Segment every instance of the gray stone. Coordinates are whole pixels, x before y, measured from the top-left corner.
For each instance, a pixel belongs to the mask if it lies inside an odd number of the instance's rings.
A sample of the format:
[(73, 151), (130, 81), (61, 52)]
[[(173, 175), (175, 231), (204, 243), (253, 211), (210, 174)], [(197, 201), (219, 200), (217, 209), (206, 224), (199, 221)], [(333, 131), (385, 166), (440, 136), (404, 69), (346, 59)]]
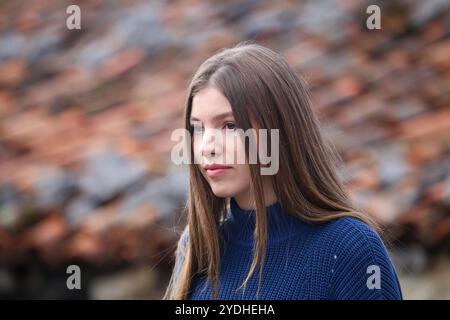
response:
[(428, 258), (427, 258), (425, 250), (421, 247), (417, 245), (413, 245), (406, 247), (400, 247), (393, 249), (390, 251), (393, 263), (398, 271), (403, 274), (419, 274), (425, 271), (427, 267)]
[(35, 188), (36, 190), (36, 201), (38, 207), (46, 208), (63, 205), (74, 193), (76, 190), (76, 178), (74, 174), (54, 167), (44, 167), (39, 172), (39, 176), (37, 180)]
[(387, 147), (383, 146), (374, 153), (377, 160), (380, 176), (381, 183), (386, 187), (388, 187), (396, 183), (410, 173), (410, 168), (404, 156), (403, 151), (400, 147), (395, 146)]
[(64, 214), (71, 228), (76, 228), (83, 219), (90, 214), (96, 209), (97, 205), (95, 200), (86, 196), (79, 196), (70, 202), (65, 209)]
[(34, 34), (29, 43), (27, 43), (26, 49), (27, 59), (31, 64), (35, 64), (48, 55), (56, 52), (60, 51), (62, 38), (55, 30), (42, 30), (44, 31)]
[(23, 195), (16, 189), (14, 185), (7, 183), (0, 186), (0, 226), (8, 229), (14, 227), (21, 216), (24, 212), (24, 208), (31, 203), (31, 200)]
[(444, 182), (444, 203), (448, 206), (450, 207), (450, 170), (447, 174), (446, 178)]
[(134, 6), (121, 11), (120, 15), (111, 31), (112, 34), (122, 39), (124, 47), (132, 47), (134, 46), (144, 48), (147, 53), (151, 55), (154, 55), (167, 48), (170, 42), (171, 35), (166, 29), (160, 19), (160, 14), (161, 8), (155, 3), (147, 3), (135, 6)]
[(0, 62), (7, 59), (11, 58), (15, 58), (25, 55), (25, 50), (26, 42), (25, 38), (21, 33), (13, 32), (6, 32), (0, 35)]
[(242, 30), (243, 36), (245, 38), (253, 38), (265, 33), (277, 33), (281, 32), (285, 29), (285, 25), (280, 17), (280, 11), (270, 10), (261, 12), (257, 12), (250, 15), (244, 20), (239, 23), (239, 29)]
[(419, 99), (410, 98), (408, 99), (402, 99), (393, 104), (392, 108), (390, 112), (395, 120), (399, 121), (403, 121), (409, 118), (417, 116), (426, 112), (428, 107)]
[(94, 68), (103, 63), (108, 59), (112, 57), (119, 49), (119, 45), (114, 42), (108, 41), (103, 38), (94, 40), (82, 48), (77, 55), (78, 62), (84, 65), (88, 68)]
[(221, 14), (224, 18), (227, 23), (231, 23), (239, 20), (243, 18), (252, 12), (256, 7), (259, 1), (255, 0), (246, 0), (242, 1), (239, 1), (235, 3), (225, 3), (221, 6), (220, 4), (219, 6), (221, 10)]
[(450, 157), (443, 157), (432, 162), (423, 167), (421, 185), (421, 189), (425, 191), (437, 183), (444, 181), (449, 181), (450, 169)]
[(125, 189), (132, 184), (138, 181), (146, 175), (146, 167), (140, 162), (131, 160), (113, 151), (107, 151), (90, 156), (87, 162), (85, 174), (79, 179), (79, 187), (85, 194), (101, 201), (107, 201)]
[(119, 209), (119, 215), (129, 215), (134, 213), (135, 209), (147, 203), (157, 207), (160, 215), (163, 217), (168, 217), (175, 213), (180, 209), (181, 204), (186, 200), (188, 189), (188, 179), (186, 173), (180, 169), (174, 168), (165, 177), (157, 178), (147, 182), (133, 185), (127, 191), (123, 201)]
[(412, 23), (418, 26), (421, 26), (433, 18), (446, 10), (450, 8), (450, 2), (447, 0), (436, 0), (428, 1), (412, 0), (406, 1), (411, 4), (412, 13), (411, 11), (411, 19)]
[(305, 32), (328, 37), (332, 37), (331, 33), (341, 33), (341, 27), (350, 20), (351, 16), (346, 12), (340, 2), (335, 0), (322, 0), (324, 1), (313, 2), (311, 1), (304, 4), (298, 12), (299, 13), (297, 18), (296, 27)]

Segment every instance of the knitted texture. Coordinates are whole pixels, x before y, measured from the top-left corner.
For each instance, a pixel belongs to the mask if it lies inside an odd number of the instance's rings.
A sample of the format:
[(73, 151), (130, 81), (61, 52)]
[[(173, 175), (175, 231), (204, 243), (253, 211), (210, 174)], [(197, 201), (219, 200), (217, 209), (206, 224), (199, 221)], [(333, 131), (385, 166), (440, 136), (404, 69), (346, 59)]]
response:
[[(341, 217), (325, 223), (315, 224), (305, 222), (291, 215), (277, 202), (267, 207), (268, 229), (268, 245), (259, 295), (257, 295), (259, 272), (258, 267), (244, 288), (238, 289), (247, 275), (253, 256), (254, 235), (256, 215), (254, 210), (242, 210), (237, 204), (232, 197), (227, 219), (220, 227), (221, 257), (218, 298), (234, 300), (249, 299), (273, 300), (328, 299), (356, 299), (360, 300), (373, 299), (403, 299), (398, 278), (385, 246), (377, 233), (366, 224), (358, 219), (350, 217)], [(211, 299), (211, 286), (205, 275), (195, 275), (193, 280), (189, 299), (198, 300)], [(175, 277), (184, 258), (177, 253), (175, 269)], [(179, 243), (185, 245), (189, 236), (184, 232)], [(378, 276), (380, 286), (373, 286)]]

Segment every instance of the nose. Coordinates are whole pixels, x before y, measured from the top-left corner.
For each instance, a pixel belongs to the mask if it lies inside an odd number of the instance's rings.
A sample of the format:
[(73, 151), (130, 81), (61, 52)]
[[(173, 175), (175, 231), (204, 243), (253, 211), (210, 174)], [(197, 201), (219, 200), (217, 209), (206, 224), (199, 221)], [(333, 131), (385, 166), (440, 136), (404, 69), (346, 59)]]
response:
[(202, 156), (207, 158), (210, 157), (216, 156), (216, 154), (220, 153), (220, 146), (221, 146), (219, 137), (215, 136), (214, 132), (215, 131), (210, 129), (206, 129), (205, 128), (200, 147), (200, 149)]

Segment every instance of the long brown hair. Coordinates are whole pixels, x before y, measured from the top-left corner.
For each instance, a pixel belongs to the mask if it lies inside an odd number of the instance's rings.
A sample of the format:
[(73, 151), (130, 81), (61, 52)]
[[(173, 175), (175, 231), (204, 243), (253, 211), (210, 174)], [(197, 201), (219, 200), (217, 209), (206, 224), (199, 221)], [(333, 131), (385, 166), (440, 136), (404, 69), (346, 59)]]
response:
[[(325, 140), (321, 133), (318, 119), (313, 111), (309, 93), (305, 82), (288, 64), (281, 55), (261, 45), (245, 42), (231, 48), (223, 49), (205, 61), (199, 68), (193, 77), (188, 90), (185, 111), (185, 129), (192, 130), (189, 119), (194, 95), (206, 86), (213, 86), (221, 91), (230, 102), (237, 126), (245, 130), (254, 127), (269, 129), (279, 129), (279, 172), (270, 177), (277, 199), (286, 211), (302, 220), (312, 223), (319, 223), (345, 216), (355, 217), (378, 229), (376, 223), (369, 217), (355, 209), (337, 172), (342, 161), (330, 142)], [(217, 299), (218, 292), (220, 252), (219, 229), (221, 223), (226, 217), (227, 204), (226, 199), (216, 197), (196, 164), (190, 164), (189, 169), (190, 180), (187, 207), (187, 223), (185, 231), (188, 235), (186, 244), (178, 243), (177, 256), (183, 258), (178, 261), (177, 272), (173, 272), (164, 299), (187, 299), (191, 289), (191, 281), (196, 274), (206, 273), (212, 286), (212, 299)], [(251, 184), (256, 206), (255, 253), (247, 276), (242, 285), (244, 286), (258, 267), (260, 285), (267, 244), (267, 226), (263, 185), (258, 164), (249, 164), (251, 176)]]

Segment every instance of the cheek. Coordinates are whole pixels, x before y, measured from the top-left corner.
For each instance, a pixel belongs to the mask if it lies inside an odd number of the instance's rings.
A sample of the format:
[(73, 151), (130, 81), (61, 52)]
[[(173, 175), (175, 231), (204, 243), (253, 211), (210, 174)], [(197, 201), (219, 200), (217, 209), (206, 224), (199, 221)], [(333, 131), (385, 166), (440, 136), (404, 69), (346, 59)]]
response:
[(202, 157), (201, 150), (200, 139), (199, 139), (194, 136), (192, 139), (192, 147), (194, 159), (198, 160), (195, 162), (199, 164)]
[(235, 166), (235, 171), (233, 177), (230, 177), (230, 182), (232, 185), (233, 191), (237, 194), (242, 192), (246, 192), (250, 187), (251, 183), (251, 179), (250, 172), (248, 165), (244, 164), (239, 165)]
[(236, 135), (231, 134), (226, 138), (225, 143), (225, 152), (227, 155), (227, 159), (229, 159), (228, 163), (236, 165), (240, 165), (245, 164), (247, 163), (246, 158), (244, 143), (240, 137)]

